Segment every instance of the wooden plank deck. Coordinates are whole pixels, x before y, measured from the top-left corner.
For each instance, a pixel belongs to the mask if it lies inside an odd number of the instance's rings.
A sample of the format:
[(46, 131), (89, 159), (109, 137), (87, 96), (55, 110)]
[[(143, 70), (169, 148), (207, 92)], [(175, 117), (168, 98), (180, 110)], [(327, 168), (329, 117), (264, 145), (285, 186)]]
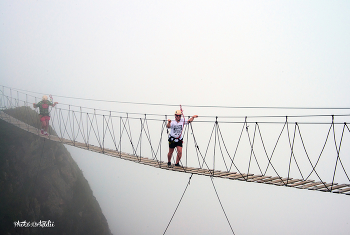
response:
[(117, 151), (112, 149), (103, 148), (85, 143), (78, 142), (52, 135), (48, 136), (41, 135), (39, 129), (38, 129), (8, 115), (2, 111), (0, 111), (0, 119), (1, 119), (26, 131), (47, 139), (53, 141), (58, 142), (91, 151), (122, 159), (162, 169), (180, 172), (228, 179), (233, 180), (238, 180), (259, 183), (303, 189), (315, 190), (323, 192), (330, 192), (341, 194), (350, 195), (350, 184), (342, 184), (338, 185), (337, 183), (316, 182), (313, 180), (306, 180), (289, 178), (287, 183), (287, 178), (275, 177), (250, 174), (232, 172), (228, 172), (216, 170), (195, 168), (191, 167), (168, 167), (166, 162), (161, 162), (156, 159), (151, 159)]

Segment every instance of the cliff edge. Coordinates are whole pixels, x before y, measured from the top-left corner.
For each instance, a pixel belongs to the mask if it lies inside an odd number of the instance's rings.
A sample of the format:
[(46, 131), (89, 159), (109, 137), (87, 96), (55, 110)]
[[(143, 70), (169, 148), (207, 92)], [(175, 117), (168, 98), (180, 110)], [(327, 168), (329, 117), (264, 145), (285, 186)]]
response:
[[(106, 220), (96, 199), (88, 183), (83, 174), (63, 144), (44, 139), (20, 129), (0, 119), (0, 226), (0, 234), (10, 235), (15, 234), (47, 234), (56, 235), (87, 234), (110, 235), (111, 233)], [(32, 117), (33, 123), (27, 123), (34, 126), (38, 125), (38, 115), (27, 107), (21, 107), (14, 110), (8, 110), (4, 112), (24, 121), (22, 115), (29, 112)], [(44, 227), (45, 222), (48, 227)]]

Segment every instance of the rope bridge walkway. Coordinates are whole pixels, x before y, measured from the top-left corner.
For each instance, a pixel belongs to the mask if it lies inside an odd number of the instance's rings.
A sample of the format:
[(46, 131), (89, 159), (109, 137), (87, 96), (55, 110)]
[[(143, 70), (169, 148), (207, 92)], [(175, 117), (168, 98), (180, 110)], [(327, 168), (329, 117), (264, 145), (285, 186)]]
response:
[[(348, 118), (350, 115), (317, 115), (313, 116), (323, 121), (309, 123), (305, 122), (290, 122), (290, 118), (305, 118), (306, 116), (283, 117), (284, 121), (253, 121), (249, 122), (247, 116), (239, 121), (218, 121), (219, 117), (214, 117), (214, 121), (198, 120), (185, 126), (183, 133), (184, 143), (182, 163), (182, 167), (168, 167), (166, 154), (168, 150), (166, 129), (167, 115), (147, 114), (129, 113), (94, 109), (60, 103), (50, 110), (50, 136), (41, 135), (39, 128), (40, 124), (38, 116), (31, 106), (33, 102), (41, 99), (17, 89), (15, 98), (10, 87), (6, 93), (3, 85), (0, 103), (1, 107), (0, 118), (5, 121), (35, 135), (54, 141), (114, 157), (154, 167), (172, 171), (236, 180), (297, 188), (350, 195), (350, 180), (346, 170), (350, 167), (349, 151), (346, 146), (350, 146), (349, 142), (345, 142), (350, 135), (350, 130), (346, 122), (334, 122), (335, 118)], [(314, 126), (324, 125), (326, 131), (320, 149), (313, 159), (303, 138), (301, 125)], [(269, 133), (277, 130), (270, 152), (267, 148), (262, 129), (263, 124), (270, 125)], [(200, 148), (199, 142), (203, 143), (204, 134), (196, 136), (197, 131), (196, 126), (209, 127), (207, 144), (205, 148)], [(287, 156), (282, 160), (277, 154), (279, 147), (282, 143), (282, 136), (286, 137), (284, 146), (279, 149)], [(323, 163), (322, 160), (328, 152), (331, 145), (333, 158)], [(223, 125), (240, 127), (228, 131)], [(236, 130), (237, 138), (231, 138), (232, 130)], [(336, 178), (339, 174), (341, 180), (346, 182), (336, 183)], [(157, 145), (151, 140), (157, 135)], [(323, 118), (331, 117), (331, 121), (325, 122)], [(341, 134), (337, 141), (337, 127)], [(234, 146), (233, 150), (229, 150), (229, 146)], [(281, 118), (279, 115), (271, 118)], [(316, 132), (317, 137), (322, 136)], [(294, 126), (294, 132), (290, 127)]]

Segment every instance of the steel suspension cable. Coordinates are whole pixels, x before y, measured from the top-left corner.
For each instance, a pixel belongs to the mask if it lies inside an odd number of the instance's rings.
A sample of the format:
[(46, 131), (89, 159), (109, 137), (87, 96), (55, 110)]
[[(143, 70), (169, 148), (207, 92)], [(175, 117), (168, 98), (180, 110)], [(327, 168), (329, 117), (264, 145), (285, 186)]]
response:
[(227, 215), (225, 211), (219, 196), (214, 183), (213, 181), (213, 177), (211, 176), (210, 178), (215, 191), (217, 197), (221, 207), (228, 223), (233, 234), (235, 235), (235, 234), (232, 227)]
[(171, 223), (174, 216), (183, 198), (187, 189), (190, 184), (191, 179), (193, 175), (192, 173), (191, 176), (190, 175), (189, 180), (181, 197), (179, 202), (178, 203), (178, 204), (168, 224), (163, 234), (164, 235), (166, 232), (168, 228)]
[[(284, 109), (289, 110), (287, 109), (304, 110), (350, 110), (350, 107), (293, 107), (271, 106), (229, 106), (209, 105), (181, 105), (185, 107), (204, 108), (212, 108), (235, 109)], [(178, 104), (153, 103), (143, 102), (116, 101), (100, 99), (96, 99), (79, 97), (75, 97), (59, 95), (53, 94), (53, 96), (64, 98), (79, 100), (94, 101), (98, 102), (117, 103), (132, 104), (139, 105), (162, 106), (174, 107), (178, 107)], [(14, 88), (13, 88), (6, 86), (0, 85), (3, 87), (5, 87), (12, 90), (12, 89), (16, 91), (22, 91), (31, 93), (36, 94), (42, 94), (44, 93), (30, 91), (22, 89)]]

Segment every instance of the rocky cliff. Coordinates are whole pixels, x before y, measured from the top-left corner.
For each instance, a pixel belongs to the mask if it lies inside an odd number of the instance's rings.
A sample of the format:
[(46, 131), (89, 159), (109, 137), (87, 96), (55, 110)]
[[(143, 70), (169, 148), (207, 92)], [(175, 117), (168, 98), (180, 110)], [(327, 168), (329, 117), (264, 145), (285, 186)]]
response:
[[(62, 235), (81, 234), (111, 234), (107, 222), (89, 185), (82, 172), (72, 158), (64, 145), (34, 135), (0, 120), (0, 234), (58, 234)], [(28, 108), (17, 108), (6, 112), (24, 121), (23, 113), (30, 114), (31, 125), (38, 125), (36, 113)], [(43, 228), (44, 223), (52, 226)], [(17, 223), (26, 221), (32, 224)]]

